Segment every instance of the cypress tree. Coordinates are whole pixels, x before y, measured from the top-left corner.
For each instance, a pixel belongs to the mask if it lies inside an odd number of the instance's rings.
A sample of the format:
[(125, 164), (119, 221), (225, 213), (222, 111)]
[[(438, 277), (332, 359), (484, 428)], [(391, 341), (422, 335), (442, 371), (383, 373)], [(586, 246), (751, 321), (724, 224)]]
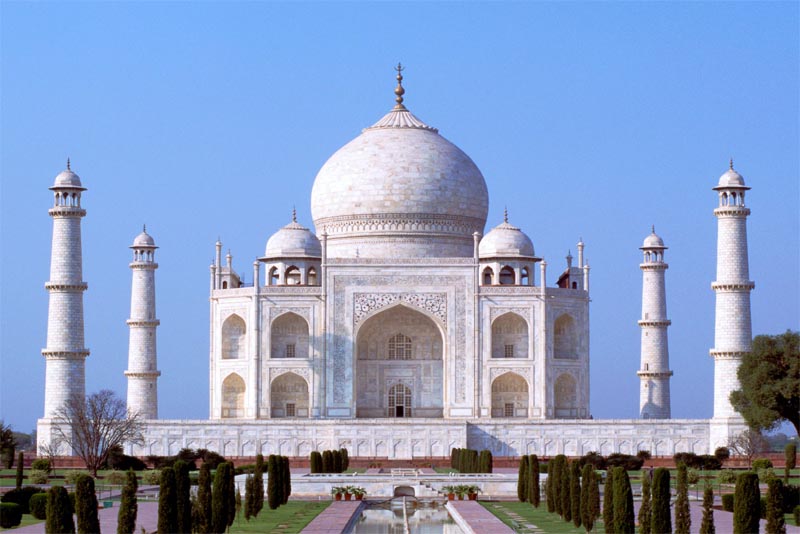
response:
[(529, 501), (534, 507), (539, 508), (541, 499), (540, 492), (540, 469), (538, 457), (535, 453), (529, 456), (528, 466), (530, 483), (528, 490), (528, 497)]
[(255, 496), (254, 485), (254, 477), (251, 475), (247, 475), (245, 482), (245, 501), (244, 506), (245, 518), (248, 523), (250, 518), (253, 514), (254, 508), (254, 500)]
[(585, 528), (587, 532), (591, 531), (593, 527), (591, 496), (591, 488), (594, 483), (593, 474), (593, 466), (587, 462), (582, 468), (581, 477), (580, 508), (581, 523)]
[(670, 507), (670, 472), (665, 468), (657, 468), (654, 473), (651, 490), (652, 513), (651, 518), (651, 532), (658, 534), (672, 531)]
[(773, 478), (768, 481), (766, 517), (767, 521), (766, 530), (766, 534), (786, 534), (786, 529), (783, 511), (783, 483), (778, 478)]
[(633, 498), (632, 490), (629, 477), (624, 467), (615, 467), (613, 476), (614, 480), (613, 489), (614, 494), (613, 498), (614, 502), (614, 531), (621, 534), (633, 534), (635, 530), (635, 522)]
[(24, 457), (22, 452), (19, 452), (17, 465), (16, 470), (16, 489), (20, 489), (22, 486), (24, 475), (23, 476), (24, 462)]
[(548, 472), (549, 477), (552, 477), (552, 485), (554, 505), (554, 512), (560, 516), (562, 516), (561, 484), (562, 480), (562, 455), (558, 455), (553, 459), (552, 466), (552, 470)]
[(98, 509), (98, 502), (96, 497), (94, 479), (88, 475), (82, 475), (77, 478), (76, 484), (75, 511), (77, 519), (77, 530), (78, 534), (92, 534), (100, 532), (100, 528), (97, 511)]
[(675, 534), (690, 534), (691, 521), (688, 494), (687, 468), (685, 464), (681, 462), (678, 466), (677, 483), (677, 494), (675, 502)]
[(450, 466), (452, 469), (456, 469), (456, 457), (458, 453), (458, 449), (457, 448), (453, 448), (451, 449), (450, 460)]
[(604, 487), (603, 509), (602, 511), (604, 527), (606, 534), (612, 534), (615, 532), (614, 509), (614, 469), (608, 469), (606, 475), (606, 479)]
[(348, 452), (346, 448), (342, 448), (340, 449), (342, 460), (342, 472), (347, 471), (349, 467), (349, 456)]
[(340, 473), (343, 471), (342, 466), (342, 456), (341, 451), (337, 450), (332, 451), (333, 461), (333, 473)]
[(600, 516), (601, 505), (600, 496), (600, 479), (593, 467), (592, 474), (592, 483), (591, 492), (589, 496), (591, 507), (591, 516), (594, 524)]
[(758, 484), (758, 476), (754, 473), (743, 473), (737, 476), (734, 498), (734, 515), (733, 520), (734, 534), (748, 534), (759, 531), (760, 509), (760, 494)]
[(490, 462), (490, 455), (491, 453), (487, 450), (482, 450), (479, 457), (480, 469), (480, 473), (491, 473)]
[[(265, 498), (264, 491), (263, 472), (264, 474), (264, 459), (262, 454), (258, 454), (256, 457), (256, 464), (253, 478), (254, 498), (252, 514), (256, 518), (263, 507)], [(315, 451), (318, 459), (318, 466), (321, 466), (321, 456), (319, 452)]]
[(209, 532), (218, 533), (226, 532), (228, 515), (227, 508), (229, 499), (227, 495), (228, 487), (225, 473), (227, 462), (223, 462), (217, 466), (213, 483), (213, 490), (211, 496), (211, 518)]
[(570, 480), (570, 462), (568, 462), (565, 456), (562, 461), (560, 490), (561, 494), (561, 505), (562, 517), (566, 522), (570, 522), (572, 519)]
[(527, 502), (527, 490), (526, 483), (528, 475), (528, 457), (524, 455), (520, 457), (518, 475), (517, 492), (518, 500), (521, 502)]
[(312, 451), (310, 454), (310, 473), (314, 474), (322, 472), (322, 458), (321, 454), (317, 451)]
[(789, 479), (790, 471), (795, 468), (796, 464), (796, 444), (793, 442), (791, 442), (786, 445), (784, 452), (785, 457), (784, 480), (784, 484), (787, 485), (789, 484)]
[[(280, 477), (277, 457), (274, 455), (270, 455), (268, 459), (268, 487), (267, 496), (269, 508), (273, 510), (277, 508), (282, 501), (280, 493), (281, 487), (279, 476)], [(323, 460), (326, 454), (330, 457), (330, 451), (325, 451), (323, 454)]]
[(75, 525), (73, 519), (72, 507), (70, 503), (69, 495), (63, 486), (53, 486), (48, 491), (45, 532), (49, 534), (75, 534)]
[(203, 462), (200, 468), (198, 480), (197, 500), (195, 504), (196, 530), (201, 534), (212, 532), (212, 493), (210, 467), (208, 463)]
[(334, 464), (333, 463), (333, 456), (331, 450), (325, 450), (322, 454), (322, 465), (323, 463), (322, 472), (325, 473), (333, 473)]
[(582, 522), (581, 509), (581, 492), (580, 469), (578, 461), (574, 461), (571, 463), (570, 476), (570, 495), (572, 520), (575, 527), (580, 527)]
[(117, 534), (133, 534), (135, 528), (138, 511), (138, 506), (136, 494), (138, 487), (138, 483), (136, 474), (131, 468), (126, 475), (126, 483), (122, 490), (121, 497), (120, 508), (118, 514)]
[(159, 534), (169, 534), (177, 532), (177, 521), (178, 517), (177, 502), (176, 477), (174, 468), (167, 467), (161, 470), (158, 510), (158, 530)]
[(555, 463), (553, 460), (549, 460), (547, 465), (548, 469), (547, 478), (545, 484), (546, 500), (546, 504), (548, 513), (555, 513), (554, 485), (553, 482), (554, 478), (553, 476), (553, 472), (555, 468)]
[(235, 514), (237, 517), (240, 513), (242, 508), (242, 499), (240, 490), (237, 487), (235, 494)]
[(226, 526), (230, 527), (233, 523), (236, 517), (237, 510), (236, 499), (235, 470), (232, 462), (225, 462), (226, 466), (224, 468), (224, 479), (226, 486), (226, 496), (227, 500), (226, 504), (227, 518)]
[(650, 478), (648, 473), (642, 472), (641, 478), (642, 484), (642, 499), (638, 516), (640, 534), (651, 534), (651, 516), (652, 510), (651, 501)]
[[(703, 498), (703, 514), (700, 529), (700, 534), (715, 534), (715, 528), (713, 514), (713, 505), (714, 501), (713, 490), (711, 484), (706, 483)], [(650, 533), (642, 533), (646, 534)]]
[(191, 533), (192, 520), (191, 515), (192, 511), (190, 493), (190, 487), (191, 485), (189, 473), (189, 465), (181, 459), (174, 463), (173, 468), (175, 472), (176, 488), (177, 532), (184, 533)]
[(289, 458), (285, 456), (281, 456), (281, 474), (282, 488), (281, 492), (282, 500), (282, 504), (286, 504), (288, 500), (291, 493), (291, 480), (290, 463)]

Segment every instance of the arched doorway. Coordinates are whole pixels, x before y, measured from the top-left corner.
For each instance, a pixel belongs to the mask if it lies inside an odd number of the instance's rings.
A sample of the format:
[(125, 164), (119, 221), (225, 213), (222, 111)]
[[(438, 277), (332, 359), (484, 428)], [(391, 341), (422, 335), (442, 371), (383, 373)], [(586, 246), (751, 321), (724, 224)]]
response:
[(577, 384), (575, 378), (567, 373), (559, 375), (554, 385), (555, 407), (555, 417), (560, 418), (577, 418), (578, 414), (577, 393)]
[(272, 381), (270, 388), (270, 413), (272, 418), (300, 418), (309, 416), (309, 400), (308, 385), (305, 379), (295, 373), (287, 372), (279, 376)]
[(308, 322), (302, 317), (292, 312), (288, 312), (281, 315), (272, 322), (271, 331), (270, 358), (300, 358), (307, 359), (309, 356), (309, 329)]
[(233, 314), (224, 321), (222, 327), (222, 355), (222, 359), (239, 359), (245, 357), (246, 347), (246, 325), (244, 321), (240, 316)]
[(526, 380), (521, 376), (515, 373), (508, 372), (501, 375), (494, 380), (492, 384), (492, 407), (491, 411), (492, 417), (528, 417), (528, 385)]
[(401, 417), (410, 417), (439, 418), (443, 417), (443, 338), (439, 326), (425, 314), (403, 305), (397, 305), (380, 312), (367, 319), (358, 330), (356, 340), (356, 417), (364, 418), (398, 417), (398, 406), (402, 413)]
[(528, 331), (528, 325), (524, 318), (517, 314), (512, 312), (507, 312), (493, 321), (492, 326), (492, 358), (528, 358), (528, 352), (529, 340)]
[(245, 391), (246, 388), (244, 380), (237, 373), (232, 373), (225, 378), (222, 384), (222, 408), (221, 418), (237, 418), (244, 417), (245, 413), (244, 407)]

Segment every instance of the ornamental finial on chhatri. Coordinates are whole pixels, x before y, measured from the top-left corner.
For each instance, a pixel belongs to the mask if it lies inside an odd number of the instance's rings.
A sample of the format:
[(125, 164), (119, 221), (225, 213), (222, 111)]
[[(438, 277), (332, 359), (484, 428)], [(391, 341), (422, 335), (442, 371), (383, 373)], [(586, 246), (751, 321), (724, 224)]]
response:
[(67, 170), (71, 170), (70, 158), (68, 156), (67, 161)]
[(651, 230), (652, 234), (655, 234), (654, 225), (655, 224), (651, 225)]
[(396, 95), (396, 101), (395, 110), (407, 110), (403, 104), (403, 96), (405, 91), (402, 85), (403, 76), (401, 74), (404, 69), (399, 62), (396, 68), (394, 69), (398, 72), (396, 77), (398, 84), (394, 91)]
[(731, 157), (729, 161), (729, 166), (730, 170), (732, 170), (734, 169), (733, 158)]
[(143, 224), (143, 233), (146, 233), (146, 224)]
[(295, 205), (294, 207), (293, 205), (292, 212), (292, 222), (295, 223), (297, 222), (296, 211)]
[(504, 223), (508, 223), (508, 212), (507, 207), (508, 206), (504, 207)]

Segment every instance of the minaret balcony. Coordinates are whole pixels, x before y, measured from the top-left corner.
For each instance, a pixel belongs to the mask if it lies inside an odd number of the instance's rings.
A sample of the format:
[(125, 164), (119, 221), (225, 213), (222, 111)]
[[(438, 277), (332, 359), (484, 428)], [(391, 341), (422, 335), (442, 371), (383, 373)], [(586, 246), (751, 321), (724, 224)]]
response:
[(82, 208), (78, 207), (66, 206), (56, 206), (48, 209), (48, 214), (53, 217), (84, 217), (86, 214), (86, 210)]
[(755, 287), (755, 283), (752, 281), (748, 281), (744, 282), (712, 282), (711, 286), (711, 290), (724, 292), (727, 291), (732, 291), (753, 290)]

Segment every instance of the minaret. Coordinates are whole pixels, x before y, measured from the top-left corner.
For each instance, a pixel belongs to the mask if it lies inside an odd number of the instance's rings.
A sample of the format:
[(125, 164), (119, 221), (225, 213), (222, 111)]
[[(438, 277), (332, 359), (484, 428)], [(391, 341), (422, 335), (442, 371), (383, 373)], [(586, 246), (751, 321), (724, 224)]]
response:
[(54, 193), (54, 206), (47, 211), (53, 220), (50, 280), (44, 285), (49, 293), (47, 344), (42, 353), (46, 360), (44, 419), (39, 422), (39, 444), (44, 445), (52, 444), (51, 428), (48, 419), (52, 419), (68, 399), (75, 398), (82, 402), (85, 394), (85, 359), (89, 354), (84, 338), (83, 293), (88, 287), (82, 278), (81, 220), (87, 213), (81, 206), (81, 195), (85, 190), (77, 174), (71, 171), (69, 159), (67, 169), (56, 176), (54, 185), (50, 188)]
[(130, 331), (129, 346), (128, 369), (125, 373), (128, 379), (127, 406), (130, 413), (138, 413), (144, 419), (158, 419), (157, 388), (157, 379), (161, 372), (157, 370), (157, 357), (156, 328), (160, 323), (155, 314), (155, 271), (159, 266), (154, 260), (154, 255), (157, 248), (152, 237), (143, 229), (130, 247), (133, 251), (133, 260), (129, 265), (132, 270), (131, 309), (130, 318), (127, 322)]
[(640, 417), (644, 419), (667, 419), (671, 417), (669, 381), (673, 373), (669, 369), (669, 360), (667, 328), (672, 323), (667, 318), (666, 307), (665, 274), (668, 264), (664, 262), (664, 252), (667, 248), (662, 240), (655, 232), (653, 227), (650, 235), (645, 238), (643, 245), (640, 249), (643, 253), (643, 261), (640, 265), (643, 275), (642, 304), (642, 318), (638, 323), (641, 329), (641, 367), (637, 374), (640, 378)]
[(718, 207), (713, 211), (718, 223), (717, 256), (717, 270), (716, 281), (711, 284), (716, 296), (714, 348), (709, 351), (715, 362), (714, 397), (714, 418), (712, 422), (711, 447), (723, 445), (742, 428), (743, 420), (730, 403), (730, 394), (739, 387), (737, 372), (743, 356), (751, 351), (752, 335), (750, 308), (750, 291), (755, 287), (749, 275), (746, 221), (751, 211), (745, 206), (745, 192), (750, 189), (745, 184), (743, 177), (735, 171), (731, 160), (729, 169), (720, 177), (718, 186), (713, 189), (718, 192)]

